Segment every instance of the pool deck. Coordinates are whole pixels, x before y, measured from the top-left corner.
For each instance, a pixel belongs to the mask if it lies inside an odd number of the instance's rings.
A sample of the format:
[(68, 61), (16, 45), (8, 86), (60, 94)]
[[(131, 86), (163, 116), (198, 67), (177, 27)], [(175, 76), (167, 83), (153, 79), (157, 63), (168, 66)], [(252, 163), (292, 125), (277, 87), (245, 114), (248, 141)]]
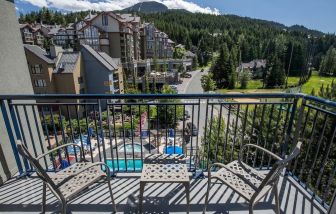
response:
[[(33, 176), (29, 178), (12, 179), (0, 187), (0, 213), (40, 213), (41, 204), (42, 182)], [(171, 213), (186, 213), (186, 200), (183, 186), (176, 184), (149, 184), (145, 186), (144, 203), (144, 213), (158, 213), (162, 214)], [(316, 201), (312, 200), (305, 190), (300, 187), (297, 182), (290, 177), (282, 178), (279, 183), (281, 206), (282, 213), (311, 214), (319, 214), (327, 212)], [(136, 213), (138, 208), (139, 183), (140, 173), (118, 173), (116, 177), (112, 180), (112, 187), (117, 205), (118, 213)], [(98, 183), (91, 187), (77, 198), (70, 203), (69, 208), (74, 214), (99, 213), (111, 213), (112, 210), (111, 201), (106, 183)], [(210, 204), (207, 213), (215, 213), (248, 214), (248, 207), (245, 200), (225, 185), (218, 183), (214, 183), (210, 195)], [(207, 179), (192, 179), (190, 196), (191, 200), (191, 206), (190, 213), (202, 213), (204, 205), (204, 199)], [(273, 213), (274, 204), (273, 195), (269, 194), (255, 206), (255, 214), (264, 214)], [(47, 213), (53, 213), (59, 208), (56, 203), (56, 199), (48, 190), (47, 195)]]

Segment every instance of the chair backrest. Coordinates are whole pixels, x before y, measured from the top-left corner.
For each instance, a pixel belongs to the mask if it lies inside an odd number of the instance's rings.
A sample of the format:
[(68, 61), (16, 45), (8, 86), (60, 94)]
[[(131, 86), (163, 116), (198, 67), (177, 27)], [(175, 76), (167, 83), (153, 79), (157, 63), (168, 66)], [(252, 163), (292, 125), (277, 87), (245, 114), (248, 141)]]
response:
[(277, 161), (272, 167), (272, 168), (260, 185), (258, 188), (257, 192), (256, 190), (256, 195), (257, 195), (267, 186), (272, 186), (278, 181), (279, 177), (285, 168), (289, 163), (291, 161), (297, 157), (299, 155), (302, 143), (301, 141), (298, 141), (296, 145), (290, 154), (290, 155), (285, 158), (285, 159)]
[(17, 141), (17, 143), (16, 143), (19, 154), (23, 157), (28, 160), (31, 165), (36, 169), (36, 172), (39, 178), (51, 185), (52, 187), (56, 187), (54, 183), (44, 169), (39, 162), (29, 151), (26, 147), (21, 141)]

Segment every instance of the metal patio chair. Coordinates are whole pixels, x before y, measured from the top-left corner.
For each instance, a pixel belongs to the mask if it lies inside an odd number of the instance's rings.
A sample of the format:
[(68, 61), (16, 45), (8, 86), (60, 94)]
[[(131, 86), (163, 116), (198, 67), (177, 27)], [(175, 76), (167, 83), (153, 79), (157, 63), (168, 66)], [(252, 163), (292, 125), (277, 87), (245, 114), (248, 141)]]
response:
[[(38, 176), (43, 182), (42, 211), (42, 213), (45, 213), (46, 199), (46, 188), (48, 187), (51, 192), (55, 195), (61, 204), (61, 213), (64, 214), (67, 212), (67, 202), (75, 198), (76, 194), (77, 195), (94, 183), (104, 178), (107, 182), (110, 194), (112, 200), (113, 212), (116, 213), (116, 207), (114, 199), (110, 182), (110, 172), (109, 168), (105, 163), (99, 162), (93, 163), (85, 161), (82, 149), (79, 145), (70, 143), (62, 145), (51, 150), (37, 157), (33, 157), (26, 147), (19, 140), (17, 146), (18, 151), (22, 156), (28, 160), (31, 165), (35, 168)], [(54, 173), (47, 173), (44, 168), (40, 165), (39, 160), (52, 153), (68, 146), (75, 146), (79, 148), (80, 152), (80, 161), (58, 172)], [(105, 171), (104, 173), (103, 168)]]
[[(249, 204), (249, 213), (253, 214), (253, 208), (255, 204), (271, 190), (272, 190), (275, 195), (275, 213), (280, 214), (280, 205), (278, 188), (277, 186), (279, 178), (288, 163), (299, 155), (302, 142), (299, 141), (288, 157), (284, 159), (269, 151), (259, 146), (252, 144), (247, 144), (242, 147), (238, 156), (238, 160), (232, 162), (226, 165), (219, 163), (214, 163), (208, 167), (208, 181), (204, 212), (205, 212), (208, 204), (211, 181), (212, 178), (219, 180), (231, 188), (241, 196), (246, 199)], [(254, 148), (268, 155), (276, 161), (271, 167), (271, 169), (268, 173), (264, 174), (248, 165), (242, 161), (244, 150), (248, 148)], [(221, 168), (212, 174), (210, 169), (213, 167)]]

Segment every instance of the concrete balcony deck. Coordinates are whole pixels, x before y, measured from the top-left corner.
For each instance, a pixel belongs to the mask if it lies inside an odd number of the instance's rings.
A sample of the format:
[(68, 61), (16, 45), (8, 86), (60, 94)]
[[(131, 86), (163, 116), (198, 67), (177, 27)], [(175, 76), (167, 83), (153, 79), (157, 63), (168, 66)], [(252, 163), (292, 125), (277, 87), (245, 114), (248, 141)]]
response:
[[(29, 178), (14, 179), (9, 181), (0, 187), (0, 213), (40, 213), (41, 205), (42, 183), (38, 178), (33, 176)], [(148, 184), (145, 188), (144, 201), (143, 213), (186, 213), (186, 200), (183, 186), (176, 184)], [(303, 189), (290, 177), (282, 178), (279, 183), (280, 192), (281, 208), (282, 213), (313, 214), (327, 213), (325, 209), (315, 201), (311, 200), (311, 196)], [(116, 178), (112, 179), (112, 186), (117, 206), (118, 213), (136, 213), (138, 208), (139, 180), (140, 174), (132, 173), (118, 173)], [(111, 213), (112, 209), (111, 202), (106, 183), (97, 183), (74, 200), (69, 205), (69, 209), (74, 213), (84, 214), (85, 213)], [(207, 213), (248, 213), (248, 207), (245, 200), (226, 186), (218, 182), (213, 184), (210, 195), (210, 201)], [(192, 179), (190, 197), (191, 200), (190, 213), (202, 213), (204, 206), (204, 201), (207, 178), (203, 179)], [(274, 199), (273, 195), (269, 194), (255, 206), (255, 213), (258, 214), (274, 213)], [(58, 208), (56, 198), (49, 192), (47, 192), (47, 213), (54, 213)]]

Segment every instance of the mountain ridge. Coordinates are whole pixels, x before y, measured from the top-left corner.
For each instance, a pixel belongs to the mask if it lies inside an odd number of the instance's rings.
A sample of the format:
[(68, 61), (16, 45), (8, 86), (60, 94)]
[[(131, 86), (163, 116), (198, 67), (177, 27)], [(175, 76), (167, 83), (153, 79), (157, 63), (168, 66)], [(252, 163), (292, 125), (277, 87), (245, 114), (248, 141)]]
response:
[(132, 12), (149, 13), (165, 12), (169, 11), (169, 8), (165, 5), (161, 3), (154, 1), (150, 1), (146, 2), (141, 2), (134, 5), (130, 7), (126, 8), (120, 11), (125, 12)]

